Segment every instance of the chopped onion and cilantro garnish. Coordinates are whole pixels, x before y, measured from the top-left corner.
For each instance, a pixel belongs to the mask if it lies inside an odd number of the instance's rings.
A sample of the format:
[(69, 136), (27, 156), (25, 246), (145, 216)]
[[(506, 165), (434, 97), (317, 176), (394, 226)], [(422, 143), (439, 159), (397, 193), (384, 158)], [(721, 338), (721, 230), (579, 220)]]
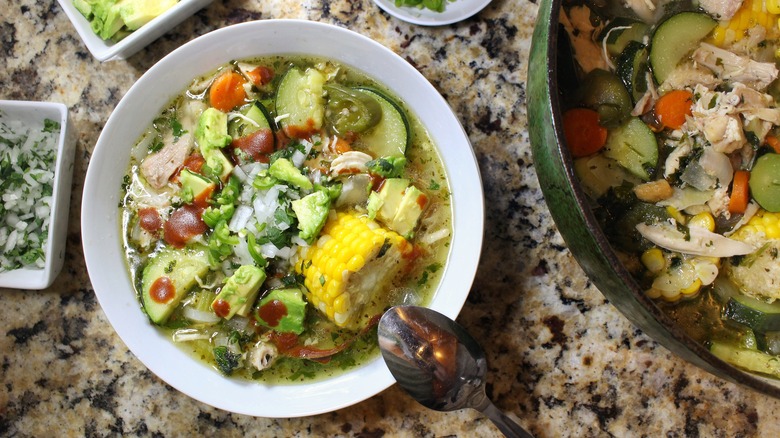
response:
[(53, 169), (56, 161), (57, 138), (60, 131), (60, 123), (46, 118), (42, 129), (33, 129), (18, 121), (0, 122), (0, 195), (3, 199), (0, 203), (0, 247), (2, 251), (0, 258), (0, 272), (26, 268), (40, 269), (45, 265), (45, 244), (48, 235), (52, 200), (54, 173)]

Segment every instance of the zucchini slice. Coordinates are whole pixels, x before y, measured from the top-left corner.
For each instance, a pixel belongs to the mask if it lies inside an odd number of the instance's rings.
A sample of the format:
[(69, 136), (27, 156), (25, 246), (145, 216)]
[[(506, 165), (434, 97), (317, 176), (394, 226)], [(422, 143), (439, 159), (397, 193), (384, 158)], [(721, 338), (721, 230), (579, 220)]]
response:
[(355, 148), (370, 154), (375, 158), (396, 155), (404, 155), (411, 138), (410, 126), (404, 110), (392, 99), (380, 91), (373, 88), (363, 87), (355, 88), (375, 98), (381, 107), (382, 115), (378, 123), (355, 141)]
[(685, 56), (695, 48), (697, 44), (713, 30), (718, 23), (706, 13), (692, 12), (682, 12), (672, 16), (657, 26), (652, 38), (650, 52), (650, 62), (656, 82), (662, 84)]
[(313, 67), (304, 71), (297, 67), (292, 67), (284, 75), (277, 90), (275, 109), (278, 117), (283, 118), (278, 122), (285, 133), (292, 138), (307, 138), (321, 129), (325, 111), (325, 103), (323, 87), (325, 80), (325, 76)]
[(723, 308), (723, 316), (728, 319), (745, 325), (758, 332), (765, 332), (780, 331), (780, 303), (768, 303), (740, 294), (731, 297)]
[(648, 181), (657, 166), (658, 158), (658, 147), (655, 135), (649, 127), (637, 117), (632, 117), (609, 133), (604, 151), (605, 156), (615, 160), (623, 167), (631, 173), (644, 181)]
[(276, 127), (273, 119), (267, 109), (259, 101), (255, 101), (240, 113), (244, 116), (242, 117), (235, 117), (229, 122), (228, 129), (229, 135), (234, 139), (246, 136), (255, 132), (261, 129), (270, 129), (275, 132)]
[(755, 350), (748, 349), (716, 341), (712, 341), (710, 347), (710, 351), (719, 358), (740, 368), (750, 371), (773, 376), (780, 377), (780, 358)]
[(635, 41), (630, 41), (620, 56), (617, 65), (617, 75), (623, 82), (631, 95), (633, 103), (636, 104), (648, 90), (647, 73), (649, 72), (648, 59), (648, 51), (645, 45)]
[(645, 23), (622, 17), (618, 17), (607, 26), (602, 33), (602, 37), (598, 40), (606, 39), (605, 43), (608, 54), (613, 57), (619, 56), (625, 49), (629, 43), (633, 41), (643, 43), (644, 37), (649, 33), (650, 27)]

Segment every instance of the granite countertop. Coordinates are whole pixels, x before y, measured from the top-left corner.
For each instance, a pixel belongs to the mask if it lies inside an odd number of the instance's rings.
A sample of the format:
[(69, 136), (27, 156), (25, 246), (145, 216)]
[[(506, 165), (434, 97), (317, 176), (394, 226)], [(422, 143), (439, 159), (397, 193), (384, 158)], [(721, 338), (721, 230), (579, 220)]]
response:
[(401, 55), (420, 70), (453, 106), (473, 144), (482, 174), (487, 207), (485, 242), (477, 277), (459, 321), (483, 343), (489, 362), (488, 394), (500, 408), (518, 415), (522, 424), (536, 436), (780, 436), (780, 402), (719, 379), (679, 359), (638, 331), (593, 287), (567, 249), (546, 208), (534, 170), (526, 126), (526, 78), (529, 49), (537, 5), (530, 1), (495, 0), (477, 16), (450, 26), (431, 28), (410, 25), (381, 12), (371, 0), (301, 1), (216, 1), (128, 60), (99, 63), (88, 52), (57, 2), (23, 0), (4, 3), (0, 29), (0, 48), (4, 64), (0, 72), (0, 99), (55, 101), (68, 105), (78, 136), (65, 267), (53, 285), (44, 291), (0, 290), (0, 436), (105, 436), (109, 435), (164, 436), (318, 436), (499, 436), (497, 428), (473, 410), (442, 414), (424, 409), (395, 386), (361, 403), (324, 415), (290, 419), (265, 419), (227, 413), (186, 397), (153, 375), (131, 354), (110, 326), (97, 301), (83, 262), (80, 228), (81, 196), (85, 172), (102, 126), (123, 95), (140, 75), (175, 47), (212, 30), (243, 21), (277, 18), (300, 18), (335, 24), (367, 35)]

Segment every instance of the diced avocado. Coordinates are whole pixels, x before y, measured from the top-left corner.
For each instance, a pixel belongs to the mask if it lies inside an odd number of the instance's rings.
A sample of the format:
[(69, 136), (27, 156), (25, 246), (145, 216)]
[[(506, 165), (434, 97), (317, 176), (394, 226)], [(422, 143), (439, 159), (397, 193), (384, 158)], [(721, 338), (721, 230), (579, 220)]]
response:
[(227, 279), (224, 285), (212, 303), (212, 307), (217, 315), (226, 319), (230, 319), (236, 314), (243, 316), (248, 315), (249, 311), (257, 296), (259, 290), (266, 278), (266, 275), (263, 269), (252, 265), (242, 265), (236, 270), (232, 276)]
[(255, 318), (258, 323), (279, 332), (291, 332), (297, 334), (303, 333), (304, 327), (304, 322), (306, 311), (306, 301), (304, 300), (302, 291), (298, 288), (289, 288), (285, 289), (276, 289), (271, 291), (261, 299), (255, 311)]
[(396, 178), (401, 176), (407, 162), (405, 156), (399, 155), (395, 155), (393, 156), (381, 157), (367, 162), (366, 166), (371, 173), (387, 178)]
[(368, 217), (373, 220), (376, 219), (377, 214), (383, 203), (383, 199), (379, 195), (377, 192), (371, 191), (369, 195), (366, 208), (367, 208)]
[(328, 217), (331, 201), (330, 197), (326, 191), (317, 191), (299, 199), (291, 202), (291, 206), (298, 220), (299, 236), (303, 239), (310, 243), (316, 238), (324, 225)]
[(428, 199), (426, 195), (416, 187), (411, 184), (405, 191), (402, 198), (395, 215), (389, 226), (393, 230), (408, 240), (413, 237), (415, 229), (424, 210), (428, 203)]
[(224, 182), (233, 170), (233, 165), (223, 153), (222, 149), (231, 143), (232, 139), (227, 132), (227, 125), (228, 123), (226, 114), (214, 108), (208, 108), (200, 116), (195, 132), (195, 139), (197, 143), (201, 154), (206, 161), (205, 165), (212, 169)]
[(123, 0), (119, 6), (119, 12), (127, 28), (131, 30), (135, 30), (152, 20), (177, 4), (179, 0)]
[(391, 224), (398, 210), (404, 195), (404, 191), (409, 187), (410, 183), (409, 179), (399, 178), (387, 178), (382, 184), (378, 193), (381, 203), (376, 215), (378, 219), (389, 225)]
[(185, 295), (196, 283), (198, 278), (205, 276), (210, 267), (207, 248), (199, 247), (176, 249), (166, 247), (151, 257), (142, 273), (142, 302), (144, 310), (154, 324), (164, 324)]
[(73, 5), (86, 19), (91, 20), (93, 13), (92, 8), (92, 4), (94, 0), (89, 1), (85, 0), (73, 0)]
[(305, 190), (311, 190), (313, 186), (312, 182), (297, 168), (293, 164), (291, 161), (285, 158), (279, 158), (272, 163), (269, 168), (268, 171), (270, 175), (278, 179), (286, 182)]
[(212, 181), (204, 177), (185, 168), (181, 172), (179, 178), (181, 185), (181, 189), (180, 196), (184, 201), (189, 203), (195, 201), (202, 203), (209, 198), (216, 188), (216, 184)]
[(98, 36), (105, 40), (111, 39), (125, 24), (120, 15), (118, 5), (114, 5), (108, 9), (99, 33), (98, 31)]

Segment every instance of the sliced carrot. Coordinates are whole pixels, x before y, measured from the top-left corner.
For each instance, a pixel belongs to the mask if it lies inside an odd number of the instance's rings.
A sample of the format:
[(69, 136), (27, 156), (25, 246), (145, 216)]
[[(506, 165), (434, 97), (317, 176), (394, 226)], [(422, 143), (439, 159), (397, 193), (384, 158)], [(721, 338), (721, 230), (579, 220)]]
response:
[(599, 124), (599, 117), (597, 112), (591, 109), (585, 108), (574, 108), (565, 112), (563, 116), (563, 127), (565, 139), (572, 154), (575, 158), (587, 156), (597, 152), (605, 146), (608, 130)]
[(750, 175), (749, 171), (743, 170), (739, 170), (734, 173), (732, 185), (732, 190), (728, 208), (730, 213), (741, 214), (745, 212), (749, 201), (749, 179)]
[(765, 139), (765, 143), (772, 148), (775, 152), (776, 153), (780, 154), (780, 139), (774, 136), (770, 135), (768, 135)]
[(655, 107), (655, 115), (663, 127), (674, 129), (679, 129), (685, 121), (687, 116), (692, 115), (693, 95), (689, 90), (674, 90), (658, 98)]
[(209, 94), (209, 99), (212, 106), (221, 111), (227, 112), (244, 103), (246, 98), (246, 92), (243, 86), (246, 81), (243, 76), (232, 71), (227, 71), (216, 78), (211, 86)]

